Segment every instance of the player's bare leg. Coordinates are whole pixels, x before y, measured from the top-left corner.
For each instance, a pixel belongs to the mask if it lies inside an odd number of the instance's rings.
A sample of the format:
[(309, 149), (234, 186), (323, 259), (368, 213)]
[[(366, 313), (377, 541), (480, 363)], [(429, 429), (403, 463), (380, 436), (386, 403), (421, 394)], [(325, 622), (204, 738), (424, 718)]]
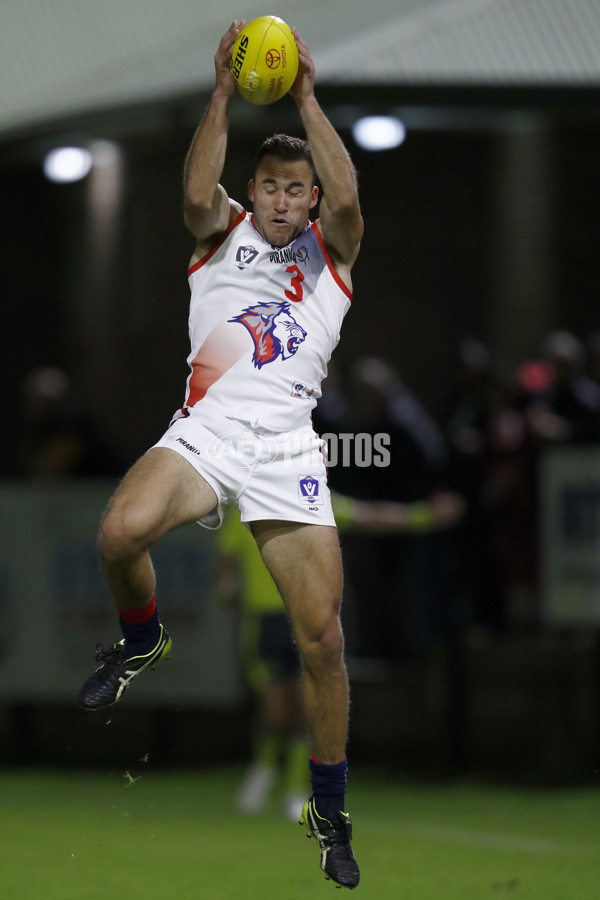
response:
[(290, 617), (303, 664), (304, 704), (313, 753), (310, 763), (314, 794), (304, 805), (301, 821), (307, 828), (308, 836), (317, 837), (321, 852), (321, 869), (339, 885), (353, 888), (359, 883), (359, 870), (351, 850), (351, 821), (344, 809), (346, 770), (345, 748), (348, 724), (348, 681), (343, 652), (344, 643), (340, 619), (340, 612), (343, 580), (340, 550), (336, 531), (333, 527), (264, 521), (253, 523), (252, 528), (263, 558), (281, 593)]
[(202, 518), (216, 506), (217, 498), (213, 489), (181, 455), (168, 449), (159, 447), (150, 450), (129, 470), (111, 501), (101, 524), (98, 543), (105, 580), (118, 608), (123, 609), (137, 608), (145, 605), (154, 592), (155, 577), (148, 549), (160, 538), (179, 525)]
[(255, 522), (252, 526), (261, 554), (281, 593), (290, 617), (303, 664), (304, 701), (313, 754), (323, 764), (334, 764), (344, 758), (348, 723), (348, 682), (343, 655), (343, 637), (340, 619), (342, 584), (341, 556), (336, 530), (331, 527), (272, 522)]
[(120, 614), (121, 626), (124, 638), (105, 651), (98, 645), (96, 658), (101, 664), (79, 691), (79, 702), (85, 709), (97, 709), (118, 702), (135, 677), (161, 660), (169, 658), (172, 640), (160, 621), (154, 598), (155, 578), (149, 548), (166, 533), (181, 524), (201, 518), (216, 506), (217, 498), (213, 490), (188, 462), (173, 451), (163, 448), (154, 448), (138, 461), (125, 477), (109, 505), (100, 527), (99, 546), (104, 576)]

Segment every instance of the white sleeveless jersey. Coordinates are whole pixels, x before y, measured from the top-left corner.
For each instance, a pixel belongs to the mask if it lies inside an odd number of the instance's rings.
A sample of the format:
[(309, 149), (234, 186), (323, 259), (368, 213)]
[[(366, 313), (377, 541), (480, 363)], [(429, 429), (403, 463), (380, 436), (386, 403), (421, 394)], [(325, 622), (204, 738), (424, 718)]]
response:
[(350, 306), (352, 295), (338, 274), (326, 250), (317, 223), (307, 223), (305, 230), (286, 247), (276, 249), (264, 240), (254, 226), (252, 215), (237, 205), (239, 212), (227, 232), (204, 257), (191, 266), (188, 273), (191, 292), (189, 323), (191, 350), (188, 360), (191, 370), (188, 380), (183, 415), (213, 413), (250, 423), (252, 428), (283, 432), (310, 422), (310, 414), (321, 394), (320, 387), (331, 354), (338, 342), (343, 319)]

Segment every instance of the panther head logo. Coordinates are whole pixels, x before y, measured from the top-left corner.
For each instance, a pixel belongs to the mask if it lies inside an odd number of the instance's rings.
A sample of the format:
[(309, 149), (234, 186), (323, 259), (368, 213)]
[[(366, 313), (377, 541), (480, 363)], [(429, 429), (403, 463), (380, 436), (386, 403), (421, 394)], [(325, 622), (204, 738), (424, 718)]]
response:
[(227, 321), (241, 323), (249, 332), (253, 339), (255, 347), (252, 359), (255, 367), (259, 369), (267, 363), (273, 362), (276, 358), (288, 359), (296, 353), (300, 345), (305, 339), (307, 334), (290, 313), (290, 304), (285, 302), (263, 302), (251, 307), (247, 307), (243, 312)]
[(303, 245), (296, 250), (296, 259), (305, 264), (307, 264), (309, 260), (309, 248), (305, 245)]

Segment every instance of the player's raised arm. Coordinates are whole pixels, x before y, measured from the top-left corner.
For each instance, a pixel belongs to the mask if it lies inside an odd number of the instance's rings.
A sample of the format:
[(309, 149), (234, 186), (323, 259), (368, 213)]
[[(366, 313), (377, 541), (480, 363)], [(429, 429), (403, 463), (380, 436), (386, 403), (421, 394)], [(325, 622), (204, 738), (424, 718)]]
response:
[(314, 94), (314, 64), (307, 47), (294, 28), (293, 32), (299, 51), (299, 68), (297, 78), (290, 92), (297, 104), (323, 191), (320, 207), (320, 225), (324, 240), (333, 256), (334, 261), (350, 268), (357, 256), (363, 231), (363, 222), (360, 210), (355, 169), (343, 142), (325, 115)]
[(231, 206), (226, 192), (219, 182), (224, 166), (227, 143), (230, 103), (236, 88), (230, 69), (231, 51), (237, 35), (245, 23), (234, 21), (221, 40), (214, 58), (216, 79), (215, 88), (203, 119), (196, 132), (185, 162), (184, 175), (184, 210), (185, 224), (198, 240), (199, 244), (217, 234), (226, 230), (233, 215)]

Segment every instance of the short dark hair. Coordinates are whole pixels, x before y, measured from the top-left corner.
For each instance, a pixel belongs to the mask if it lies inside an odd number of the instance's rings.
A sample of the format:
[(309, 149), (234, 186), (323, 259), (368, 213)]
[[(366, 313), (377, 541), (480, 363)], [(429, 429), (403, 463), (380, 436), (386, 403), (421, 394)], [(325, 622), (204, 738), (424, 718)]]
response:
[(275, 156), (286, 161), (306, 160), (310, 168), (313, 176), (313, 184), (317, 183), (317, 175), (308, 141), (301, 138), (280, 133), (272, 135), (263, 141), (255, 157), (253, 173), (255, 175), (263, 158), (268, 155)]

